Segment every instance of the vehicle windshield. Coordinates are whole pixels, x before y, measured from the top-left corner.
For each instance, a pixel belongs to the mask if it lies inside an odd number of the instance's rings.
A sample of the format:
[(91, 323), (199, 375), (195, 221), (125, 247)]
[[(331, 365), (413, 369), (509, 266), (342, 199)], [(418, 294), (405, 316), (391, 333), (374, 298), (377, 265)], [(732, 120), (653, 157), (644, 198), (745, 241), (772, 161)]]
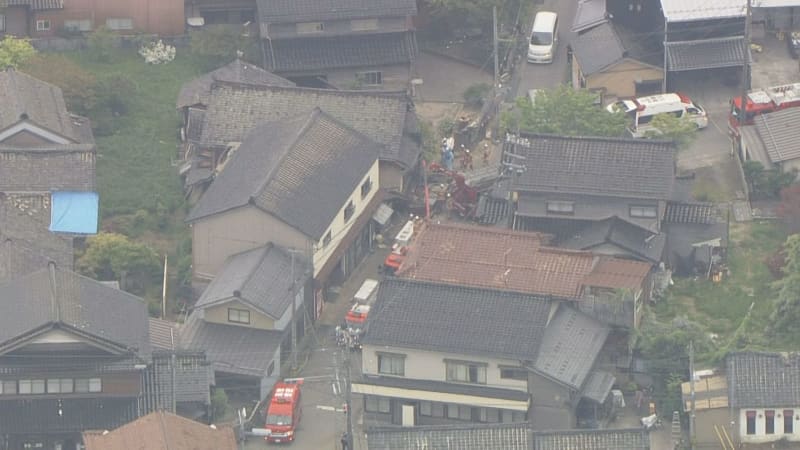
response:
[(531, 38), (530, 45), (551, 45), (553, 41), (552, 40), (552, 32), (533, 32)]
[(266, 421), (266, 425), (291, 425), (291, 416), (285, 415), (268, 415)]

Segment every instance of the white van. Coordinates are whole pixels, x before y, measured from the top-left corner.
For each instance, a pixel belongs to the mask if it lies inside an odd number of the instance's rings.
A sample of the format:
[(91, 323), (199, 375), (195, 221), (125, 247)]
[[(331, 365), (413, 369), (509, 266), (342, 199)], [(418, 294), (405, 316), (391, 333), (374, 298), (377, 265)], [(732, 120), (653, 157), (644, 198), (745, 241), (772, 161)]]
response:
[(528, 62), (535, 63), (549, 63), (553, 62), (554, 54), (557, 49), (558, 35), (558, 18), (555, 12), (540, 11), (536, 15), (534, 21), (532, 31), (529, 40), (529, 46), (527, 56)]
[(672, 114), (679, 118), (685, 118), (695, 123), (698, 129), (702, 129), (708, 127), (708, 116), (702, 107), (692, 101), (689, 97), (679, 93), (670, 93), (649, 96), (630, 100), (622, 100), (608, 105), (606, 109), (610, 112), (622, 111), (631, 117), (632, 121), (629, 131), (633, 137), (638, 138), (644, 137), (649, 132), (659, 132), (649, 124), (657, 114)]

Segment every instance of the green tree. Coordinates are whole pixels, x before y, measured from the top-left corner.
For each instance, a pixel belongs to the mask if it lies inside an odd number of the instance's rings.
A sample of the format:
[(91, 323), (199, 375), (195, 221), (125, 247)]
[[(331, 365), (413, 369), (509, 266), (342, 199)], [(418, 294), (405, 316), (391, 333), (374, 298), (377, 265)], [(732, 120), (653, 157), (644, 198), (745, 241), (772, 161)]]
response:
[(770, 332), (775, 335), (779, 334), (783, 336), (789, 335), (794, 339), (800, 337), (800, 331), (796, 325), (800, 320), (800, 234), (793, 234), (788, 237), (783, 247), (786, 264), (783, 269), (785, 276), (774, 283), (779, 290), (779, 292), (771, 319)]
[(254, 41), (247, 31), (240, 26), (220, 25), (210, 25), (190, 32), (190, 45), (191, 53), (209, 66), (213, 67), (228, 63), (237, 57), (238, 52), (247, 54), (254, 45)]
[(220, 388), (217, 388), (213, 390), (211, 398), (212, 414), (213, 420), (218, 421), (222, 420), (225, 416), (229, 408), (229, 399), (224, 389)]
[(88, 239), (86, 251), (77, 260), (77, 268), (80, 273), (99, 280), (118, 280), (123, 289), (141, 293), (143, 286), (160, 281), (161, 269), (160, 259), (157, 253), (147, 245), (129, 240), (126, 236), (112, 233), (102, 233)]
[(536, 133), (545, 133), (575, 136), (598, 136), (617, 137), (624, 136), (627, 122), (626, 116), (620, 112), (610, 113), (599, 107), (596, 103), (596, 96), (585, 90), (575, 90), (565, 85), (554, 89), (541, 91), (537, 96), (535, 105), (526, 97), (521, 97), (517, 99), (514, 109), (506, 112), (501, 116), (501, 124), (507, 131), (514, 132), (518, 130)]
[(87, 44), (90, 56), (98, 62), (110, 62), (112, 58), (116, 36), (114, 32), (104, 25), (99, 27), (90, 33), (87, 40)]
[(430, 8), (430, 15), (436, 18), (443, 19), (449, 23), (476, 26), (483, 26), (487, 25), (491, 28), (492, 10), (492, 6), (497, 6), (500, 11), (515, 9), (513, 8), (504, 8), (507, 4), (516, 3), (508, 0), (428, 0), (427, 3)]
[(28, 60), (21, 66), (21, 70), (36, 78), (58, 86), (62, 91), (69, 110), (78, 114), (87, 115), (95, 108), (97, 101), (95, 86), (97, 81), (93, 75), (85, 70), (71, 59), (61, 54), (38, 54)]
[(695, 123), (686, 118), (678, 118), (671, 114), (658, 114), (651, 120), (650, 124), (655, 130), (646, 132), (646, 138), (653, 138), (670, 140), (674, 142), (678, 149), (685, 149), (697, 137), (697, 127)]
[(0, 42), (0, 71), (8, 67), (17, 68), (26, 61), (33, 57), (37, 52), (28, 39), (20, 38), (16, 38), (7, 34)]

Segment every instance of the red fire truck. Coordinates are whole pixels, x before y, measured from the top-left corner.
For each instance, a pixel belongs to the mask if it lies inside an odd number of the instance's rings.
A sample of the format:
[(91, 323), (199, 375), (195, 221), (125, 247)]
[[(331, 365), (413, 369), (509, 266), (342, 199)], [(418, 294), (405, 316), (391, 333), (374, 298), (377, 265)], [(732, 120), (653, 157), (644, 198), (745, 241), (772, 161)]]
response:
[(296, 428), (299, 423), (302, 411), (300, 402), (301, 396), (301, 382), (278, 382), (273, 389), (273, 395), (267, 408), (266, 415), (265, 428), (269, 434), (264, 439), (270, 443), (275, 443), (290, 442), (294, 440)]
[[(745, 124), (753, 124), (756, 116), (762, 114), (789, 108), (800, 106), (800, 83), (794, 83), (785, 85), (775, 86), (750, 92), (747, 96), (746, 109)], [(732, 99), (729, 117), (729, 128), (734, 135), (738, 137), (738, 131), (742, 102), (740, 96)]]

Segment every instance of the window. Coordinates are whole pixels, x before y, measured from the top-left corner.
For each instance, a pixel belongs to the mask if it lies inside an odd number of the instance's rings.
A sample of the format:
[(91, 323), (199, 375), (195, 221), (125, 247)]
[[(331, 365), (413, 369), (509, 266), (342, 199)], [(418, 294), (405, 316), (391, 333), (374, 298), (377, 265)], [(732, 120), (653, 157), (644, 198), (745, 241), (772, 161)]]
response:
[(451, 361), (446, 361), (446, 377), (447, 381), (481, 384), (486, 384), (486, 364), (478, 363)]
[(63, 25), (65, 30), (70, 31), (79, 31), (83, 32), (87, 31), (91, 31), (92, 27), (92, 23), (90, 19), (83, 20), (65, 20)]
[(527, 381), (528, 379), (528, 373), (526, 369), (520, 367), (500, 366), (500, 379), (509, 379)]
[(472, 419), (472, 407), (464, 405), (459, 405), (458, 408), (458, 417), (460, 420), (469, 421)]
[(49, 31), (51, 28), (51, 24), (50, 20), (37, 20), (36, 23), (36, 31)]
[(322, 244), (324, 248), (325, 247), (330, 243), (332, 239), (332, 235), (330, 231), (324, 236)]
[(498, 423), (500, 420), (500, 412), (498, 409), (492, 408), (486, 408), (486, 422), (493, 423)]
[(794, 410), (783, 410), (783, 417), (784, 425), (783, 423), (784, 434), (793, 434), (793, 428)]
[(17, 393), (17, 381), (2, 381), (0, 384), (0, 395), (13, 395)]
[(366, 85), (382, 85), (382, 72), (378, 71), (372, 72), (361, 72), (355, 74), (356, 80), (360, 83)]
[(445, 404), (441, 403), (433, 403), (431, 408), (432, 416), (435, 417), (443, 418), (445, 415)]
[(390, 399), (386, 397), (373, 396), (369, 395), (365, 397), (365, 410), (369, 412), (389, 413), (391, 409), (390, 406)]
[(354, 214), (355, 210), (355, 206), (354, 206), (352, 199), (345, 208), (344, 211), (344, 221), (347, 222), (351, 219)]
[(45, 394), (45, 380), (41, 379), (36, 380), (19, 380), (19, 394), (25, 394), (23, 395), (34, 394)]
[(5, 31), (5, 15), (1, 14), (0, 15), (0, 31)]
[(47, 393), (72, 393), (74, 389), (74, 384), (72, 379), (47, 379)]
[(574, 203), (569, 201), (546, 201), (547, 213), (562, 214), (574, 214)]
[(775, 434), (775, 410), (766, 410), (764, 416), (765, 414), (765, 434)]
[(351, 27), (351, 31), (363, 31), (376, 30), (378, 27), (378, 19), (355, 19), (350, 21)]
[(447, 404), (447, 418), (452, 419), (458, 419), (459, 417), (459, 409), (457, 404)]
[(110, 18), (106, 20), (106, 25), (109, 29), (114, 30), (129, 30), (133, 29), (133, 24), (131, 18)]
[(100, 378), (91, 378), (87, 381), (89, 381), (89, 392), (93, 393), (97, 393), (102, 391), (102, 383)]
[(404, 367), (405, 355), (385, 353), (378, 353), (378, 373), (382, 374), (400, 376), (404, 376)]
[(755, 435), (756, 431), (756, 411), (746, 411), (746, 435)]
[(250, 311), (246, 310), (232, 308), (228, 308), (228, 321), (233, 323), (250, 324)]
[(324, 24), (320, 22), (310, 22), (306, 23), (296, 23), (296, 32), (301, 34), (306, 33), (319, 33), (324, 31)]
[(421, 401), (419, 407), (419, 414), (422, 416), (431, 416), (432, 414), (432, 402), (428, 401)]
[(657, 218), (657, 206), (631, 206), (629, 213), (631, 217), (636, 218)]
[(368, 177), (366, 181), (361, 185), (361, 198), (364, 199), (371, 190), (372, 185), (371, 181), (372, 180)]
[(275, 366), (275, 362), (274, 360), (270, 362), (270, 363), (267, 370), (267, 376), (271, 376), (274, 371)]

